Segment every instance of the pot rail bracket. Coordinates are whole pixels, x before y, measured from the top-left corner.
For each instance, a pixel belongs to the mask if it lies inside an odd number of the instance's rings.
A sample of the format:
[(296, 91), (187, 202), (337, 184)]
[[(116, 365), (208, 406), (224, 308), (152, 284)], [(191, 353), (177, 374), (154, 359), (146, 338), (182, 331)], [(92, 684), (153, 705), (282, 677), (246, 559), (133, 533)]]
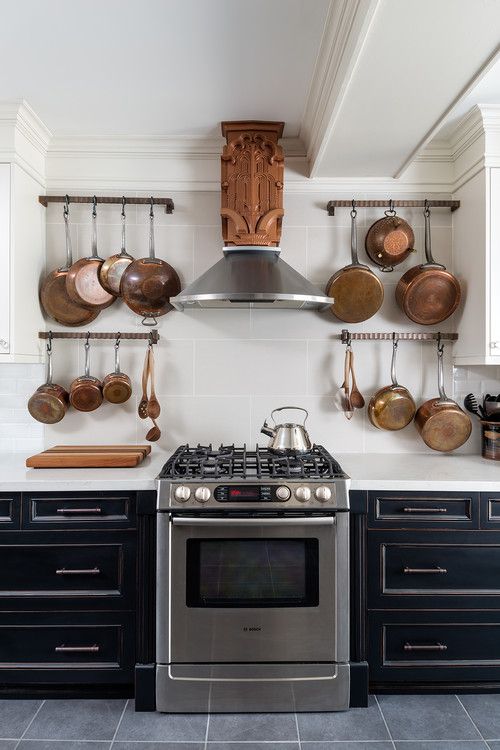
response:
[[(460, 201), (456, 200), (384, 200), (354, 200), (356, 208), (367, 207), (378, 207), (383, 208), (394, 207), (423, 208), (427, 205), (430, 208), (448, 208), (453, 212), (460, 207)], [(326, 206), (329, 216), (335, 216), (335, 208), (352, 208), (353, 204), (353, 200), (329, 200)]]
[[(38, 197), (39, 203), (45, 207), (50, 203), (64, 203), (68, 200), (68, 204), (90, 204), (94, 202), (94, 196), (42, 195)], [(165, 206), (165, 213), (172, 214), (174, 210), (174, 201), (170, 198), (153, 198), (153, 206)], [(139, 197), (129, 197), (125, 196), (125, 205), (151, 205), (151, 198)], [(97, 204), (123, 204), (123, 197), (96, 196)]]
[(154, 329), (149, 332), (104, 332), (96, 331), (88, 332), (44, 331), (40, 331), (38, 334), (39, 339), (70, 339), (117, 340), (147, 340), (152, 344), (158, 344), (160, 337), (158, 330)]
[(449, 341), (453, 342), (459, 339), (458, 333), (434, 332), (400, 332), (396, 331), (392, 332), (352, 332), (347, 329), (342, 329), (342, 332), (338, 336), (343, 344), (348, 344), (352, 341), (381, 341), (385, 340), (390, 341)]

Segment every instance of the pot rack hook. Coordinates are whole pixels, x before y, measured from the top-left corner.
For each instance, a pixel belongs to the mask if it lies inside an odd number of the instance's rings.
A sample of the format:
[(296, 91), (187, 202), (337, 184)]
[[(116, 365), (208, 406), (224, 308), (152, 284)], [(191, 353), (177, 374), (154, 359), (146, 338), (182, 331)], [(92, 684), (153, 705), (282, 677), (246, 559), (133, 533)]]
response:
[(424, 212), (423, 210), (424, 216), (429, 217), (430, 215), (430, 210), (429, 203), (428, 199), (425, 199), (424, 204)]
[[(390, 198), (389, 201), (389, 208), (384, 212), (386, 216), (394, 216), (396, 215), (396, 211), (394, 208), (394, 202), (392, 198)], [(393, 270), (392, 268), (389, 270)]]
[(91, 333), (89, 330), (86, 335), (85, 344), (84, 346), (87, 351), (90, 347), (90, 343), (89, 342), (91, 334)]
[(351, 217), (351, 218), (355, 218), (357, 215), (356, 202), (354, 198), (352, 200), (352, 208), (350, 213)]
[(399, 340), (396, 335), (396, 333), (394, 330), (392, 333), (392, 338), (393, 348), (396, 349), (397, 349), (399, 341)]
[(63, 210), (63, 214), (65, 219), (68, 219), (69, 213), (69, 204), (70, 202), (68, 193), (67, 195), (66, 193), (65, 198)]
[(121, 335), (121, 333), (117, 331), (115, 345), (115, 349), (118, 350), (120, 345)]
[(444, 344), (442, 340), (441, 332), (438, 332), (437, 337), (437, 347), (438, 355), (441, 357), (444, 351)]
[(49, 330), (48, 335), (47, 341), (46, 348), (48, 354), (51, 354), (52, 350), (52, 344), (53, 334), (51, 330)]
[(150, 213), (149, 215), (151, 219), (154, 218), (154, 208), (153, 210), (154, 204), (154, 200), (152, 195), (150, 198)]
[(94, 194), (93, 199), (93, 203), (92, 216), (95, 218), (97, 215), (97, 198)]
[(122, 205), (121, 216), (124, 220), (125, 216), (125, 210), (126, 200), (125, 196), (122, 196), (122, 199), (121, 203)]

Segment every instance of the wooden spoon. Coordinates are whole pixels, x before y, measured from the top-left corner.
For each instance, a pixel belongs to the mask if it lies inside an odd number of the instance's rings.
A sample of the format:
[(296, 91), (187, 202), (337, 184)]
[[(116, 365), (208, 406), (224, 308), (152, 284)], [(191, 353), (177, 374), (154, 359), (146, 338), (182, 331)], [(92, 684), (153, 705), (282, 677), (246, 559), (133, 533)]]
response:
[(350, 349), (346, 349), (345, 361), (344, 366), (344, 381), (341, 386), (344, 392), (343, 405), (343, 409), (345, 417), (349, 420), (353, 417), (353, 409), (350, 398), (350, 390), (349, 381), (351, 358), (352, 353)]
[(142, 395), (141, 400), (138, 407), (138, 414), (141, 419), (147, 418), (148, 414), (147, 409), (148, 405), (147, 386), (148, 379), (149, 375), (149, 362), (150, 348), (148, 347), (145, 358), (142, 376)]
[(154, 442), (158, 441), (161, 436), (161, 431), (158, 425), (154, 419), (152, 419), (153, 425), (146, 435), (146, 440), (151, 441), (149, 442)]
[(152, 348), (150, 348), (149, 361), (150, 396), (147, 405), (147, 416), (154, 420), (158, 418), (160, 414), (161, 408), (156, 396), (155, 389), (154, 366), (154, 356)]
[(363, 396), (359, 390), (357, 386), (354, 370), (354, 355), (351, 350), (350, 365), (350, 372), (352, 379), (352, 387), (350, 395), (350, 399), (351, 405), (355, 408), (362, 409), (365, 405), (365, 400)]

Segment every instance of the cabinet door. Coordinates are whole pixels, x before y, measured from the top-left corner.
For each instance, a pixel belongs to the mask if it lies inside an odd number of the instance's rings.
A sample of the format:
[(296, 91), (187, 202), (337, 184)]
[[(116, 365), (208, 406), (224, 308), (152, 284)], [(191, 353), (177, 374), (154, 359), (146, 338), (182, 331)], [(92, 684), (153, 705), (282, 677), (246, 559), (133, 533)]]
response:
[(10, 164), (0, 163), (0, 261), (2, 268), (2, 272), (0, 275), (0, 355), (10, 353), (10, 319)]
[(500, 276), (500, 219), (497, 208), (500, 198), (500, 168), (491, 168), (490, 173), (490, 201), (489, 205), (490, 217), (490, 264), (486, 269), (487, 279), (487, 304), (489, 304), (490, 355), (500, 357), (500, 300), (497, 285), (497, 281)]

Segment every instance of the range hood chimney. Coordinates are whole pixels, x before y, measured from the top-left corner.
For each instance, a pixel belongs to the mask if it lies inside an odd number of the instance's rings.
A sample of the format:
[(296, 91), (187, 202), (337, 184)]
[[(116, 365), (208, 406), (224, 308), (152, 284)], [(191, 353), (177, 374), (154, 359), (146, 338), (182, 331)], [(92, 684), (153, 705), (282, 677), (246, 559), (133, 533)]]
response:
[(227, 139), (221, 158), (221, 209), (223, 246), (223, 258), (170, 301), (177, 309), (225, 307), (242, 308), (261, 308), (325, 309), (334, 302), (279, 257), (283, 204), (284, 159), (282, 147), (277, 143), (283, 132), (284, 122), (245, 122), (222, 122), (222, 133)]

